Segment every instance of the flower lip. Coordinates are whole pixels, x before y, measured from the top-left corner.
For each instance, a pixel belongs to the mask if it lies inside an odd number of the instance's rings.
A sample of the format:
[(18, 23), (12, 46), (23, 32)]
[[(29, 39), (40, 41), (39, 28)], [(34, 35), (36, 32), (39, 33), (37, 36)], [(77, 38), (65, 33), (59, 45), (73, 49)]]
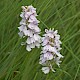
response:
[(48, 74), (50, 70), (50, 68), (48, 67), (42, 67), (42, 71), (46, 74)]

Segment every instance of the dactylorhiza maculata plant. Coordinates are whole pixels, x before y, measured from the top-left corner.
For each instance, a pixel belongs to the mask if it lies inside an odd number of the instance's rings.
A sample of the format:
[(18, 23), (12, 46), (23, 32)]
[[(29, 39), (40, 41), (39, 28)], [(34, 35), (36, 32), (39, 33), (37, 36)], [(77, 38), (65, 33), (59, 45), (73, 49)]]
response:
[(56, 71), (51, 67), (55, 65), (53, 64), (57, 64), (59, 66), (61, 62), (60, 59), (64, 57), (60, 54), (61, 47), (60, 46), (61, 42), (60, 39), (60, 35), (59, 35), (57, 30), (51, 29), (53, 30), (49, 29), (50, 30), (45, 29), (45, 33), (42, 38), (42, 51), (41, 52), (39, 64), (40, 64), (44, 67), (42, 67), (42, 71), (46, 74), (50, 72), (51, 69), (54, 73)]
[(37, 20), (36, 15), (37, 17), (36, 9), (37, 8), (35, 8), (31, 5), (29, 6), (22, 6), (22, 11), (20, 15), (20, 16), (22, 19), (20, 22), (20, 27), (18, 27), (18, 28), (20, 32), (18, 33), (21, 38), (26, 38), (26, 41), (21, 43), (21, 45), (26, 45), (26, 49), (27, 51), (31, 51), (32, 48), (38, 47), (39, 48), (40, 47), (41, 39), (40, 35), (39, 35), (41, 30), (40, 29), (38, 26), (39, 21)]
[(18, 28), (20, 32), (18, 33), (21, 38), (26, 38), (26, 41), (21, 43), (21, 45), (26, 45), (26, 50), (31, 52), (32, 48), (38, 47), (39, 49), (41, 41), (42, 43), (42, 50), (40, 56), (39, 65), (40, 63), (43, 67), (42, 66), (42, 71), (46, 74), (48, 74), (50, 71), (51, 69), (54, 73), (55, 71), (52, 67), (56, 64), (59, 66), (61, 62), (60, 59), (64, 57), (60, 54), (61, 47), (59, 46), (62, 44), (60, 40), (60, 35), (59, 35), (57, 30), (52, 29), (46, 30), (48, 29), (45, 29), (45, 33), (41, 39), (41, 36), (39, 35), (41, 30), (40, 29), (38, 26), (39, 21), (37, 20), (36, 15), (37, 17), (36, 9), (37, 8), (35, 8), (31, 5), (29, 6), (22, 6), (22, 11), (20, 15), (20, 16), (22, 19), (20, 22), (20, 27), (18, 27)]

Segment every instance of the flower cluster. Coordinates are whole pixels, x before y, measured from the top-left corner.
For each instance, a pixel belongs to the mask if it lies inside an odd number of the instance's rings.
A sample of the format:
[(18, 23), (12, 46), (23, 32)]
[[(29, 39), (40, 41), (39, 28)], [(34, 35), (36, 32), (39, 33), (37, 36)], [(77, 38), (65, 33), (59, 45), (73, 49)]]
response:
[(52, 67), (56, 64), (59, 66), (61, 62), (60, 59), (64, 57), (60, 54), (61, 47), (59, 46), (62, 44), (60, 40), (60, 35), (59, 35), (57, 30), (52, 29), (46, 30), (48, 29), (45, 29), (45, 33), (41, 39), (41, 36), (39, 35), (41, 30), (38, 26), (39, 22), (36, 17), (38, 16), (36, 12), (36, 8), (35, 8), (31, 5), (29, 6), (22, 6), (22, 11), (20, 15), (20, 16), (22, 19), (20, 22), (20, 26), (18, 28), (20, 32), (18, 33), (21, 38), (25, 38), (26, 39), (25, 42), (22, 42), (21, 45), (26, 45), (26, 49), (27, 51), (31, 51), (31, 49), (36, 47), (39, 48), (40, 46), (41, 41), (42, 43), (42, 50), (40, 56), (39, 65), (40, 63), (43, 67), (42, 66), (42, 71), (46, 74), (50, 72), (51, 69), (54, 73), (55, 71)]
[(26, 50), (31, 51), (32, 48), (38, 47), (39, 48), (40, 47), (41, 39), (40, 35), (39, 35), (41, 30), (40, 29), (38, 26), (39, 21), (37, 20), (36, 15), (37, 17), (36, 9), (37, 8), (35, 8), (31, 5), (29, 6), (22, 6), (22, 11), (20, 15), (20, 16), (22, 19), (20, 22), (20, 27), (18, 27), (18, 28), (20, 32), (18, 33), (21, 38), (27, 37), (25, 38), (28, 39), (24, 42), (22, 42), (22, 45), (26, 45), (27, 43)]
[(58, 31), (53, 29), (51, 30), (50, 28), (49, 30), (45, 29), (45, 33), (42, 38), (42, 47), (43, 45), (40, 57), (40, 59), (39, 63), (43, 66), (45, 67), (42, 67), (42, 71), (46, 74), (50, 72), (51, 69), (54, 73), (55, 72), (53, 68), (52, 67), (54, 64), (53, 63), (57, 64), (59, 67), (61, 60), (60, 62), (61, 57), (62, 59), (63, 57), (60, 53), (61, 48), (60, 47), (61, 42), (60, 39), (60, 35), (58, 35)]

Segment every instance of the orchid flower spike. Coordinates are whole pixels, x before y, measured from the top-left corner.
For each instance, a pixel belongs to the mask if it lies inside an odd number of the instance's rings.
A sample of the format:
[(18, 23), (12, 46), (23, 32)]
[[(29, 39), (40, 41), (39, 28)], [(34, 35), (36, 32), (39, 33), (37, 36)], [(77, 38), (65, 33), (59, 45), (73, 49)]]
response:
[(26, 38), (26, 41), (21, 43), (21, 45), (26, 45), (26, 49), (27, 51), (31, 51), (32, 49), (33, 48), (38, 47), (39, 48), (40, 47), (41, 39), (40, 35), (39, 35), (41, 30), (40, 29), (38, 26), (38, 23), (41, 21), (37, 20), (36, 16), (38, 16), (36, 12), (36, 8), (35, 8), (31, 5), (29, 6), (22, 6), (22, 11), (20, 15), (20, 16), (22, 19), (20, 22), (20, 27), (18, 27), (18, 28), (20, 32), (18, 33), (21, 38)]
[(59, 46), (63, 43), (60, 41), (60, 35), (59, 35), (57, 30), (51, 29), (53, 30), (49, 29), (50, 30), (45, 29), (45, 33), (42, 38), (42, 49), (40, 57), (39, 64), (40, 64), (44, 67), (42, 67), (42, 71), (46, 74), (48, 74), (50, 71), (51, 69), (54, 73), (56, 71), (51, 67), (54, 66), (54, 63), (58, 65), (59, 66), (61, 62), (60, 59), (64, 57), (60, 54), (61, 47)]

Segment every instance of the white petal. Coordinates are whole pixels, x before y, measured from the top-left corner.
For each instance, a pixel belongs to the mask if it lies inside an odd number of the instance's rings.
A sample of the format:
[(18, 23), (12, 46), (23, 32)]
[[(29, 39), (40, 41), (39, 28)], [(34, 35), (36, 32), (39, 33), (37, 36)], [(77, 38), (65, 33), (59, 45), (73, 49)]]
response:
[(17, 28), (21, 31), (19, 32), (23, 32), (25, 36), (26, 29), (27, 30), (26, 26), (22, 25), (19, 27)]
[(26, 14), (25, 13), (25, 18), (28, 19), (30, 17)]
[(33, 37), (33, 32), (30, 30), (24, 30), (25, 37), (26, 36)]
[(42, 46), (44, 46), (48, 44), (49, 40), (45, 39), (42, 44)]
[(26, 25), (26, 21), (27, 20), (23, 19), (20, 21), (20, 25)]
[(54, 38), (54, 35), (52, 33), (48, 33), (47, 36), (51, 37), (49, 38)]
[(52, 60), (53, 59), (53, 55), (50, 53), (48, 52), (44, 54), (44, 57), (48, 59), (46, 60)]
[(55, 60), (55, 63), (59, 66), (62, 61), (60, 61), (60, 57), (55, 57), (54, 62)]
[(22, 39), (23, 35), (23, 32), (19, 32), (18, 34)]
[(53, 48), (49, 45), (47, 45), (43, 47), (44, 52), (45, 50), (50, 51), (52, 52), (51, 48)]
[(28, 37), (26, 42), (28, 43), (26, 44), (31, 44), (31, 39), (32, 38)]
[(53, 51), (58, 57), (62, 57), (63, 59), (63, 56), (59, 53), (61, 52), (59, 52), (54, 48), (53, 47)]
[(40, 47), (40, 43), (39, 42), (35, 42), (36, 47), (40, 48), (38, 47)]
[(27, 51), (31, 51), (31, 48), (28, 44), (26, 48)]
[(30, 18), (33, 22), (39, 23), (39, 22), (35, 16), (33, 15), (31, 15)]
[(30, 45), (31, 48), (35, 48), (35, 44), (33, 43), (31, 44)]
[(29, 18), (28, 22), (33, 22), (33, 20)]
[(24, 18), (24, 12), (21, 12), (20, 17), (23, 18)]
[(25, 14), (25, 18), (28, 19), (32, 13), (30, 12), (26, 12)]
[(63, 58), (63, 56), (59, 53), (61, 52), (57, 52), (56, 55), (59, 57)]
[(33, 37), (33, 33), (30, 29), (28, 32), (28, 36)]
[(34, 30), (36, 32), (40, 32), (41, 31), (38, 26), (32, 23), (31, 22), (28, 26), (29, 28)]
[(36, 16), (37, 16), (36, 10), (37, 9), (32, 6), (28, 6), (29, 11), (33, 13), (35, 17)]
[(46, 74), (48, 74), (50, 70), (49, 67), (42, 67), (42, 71)]
[(57, 34), (58, 32), (58, 30), (56, 30), (55, 29), (54, 34)]
[(27, 30), (26, 26), (25, 28), (24, 26), (23, 32), (26, 37), (25, 33), (26, 35)]
[(31, 29), (34, 29), (34, 27), (37, 26), (31, 23), (27, 26)]
[(35, 41), (34, 37), (31, 37), (31, 43), (34, 43)]
[(44, 54), (41, 54), (40, 56), (40, 60), (39, 64), (46, 64), (46, 60), (48, 59), (44, 58)]
[(34, 38), (37, 42), (41, 37), (39, 35), (35, 34), (34, 35)]
[[(24, 10), (22, 11), (27, 11), (27, 8), (26, 10), (25, 6), (20, 7)], [(26, 7), (27, 7), (27, 6), (26, 5)]]
[(37, 20), (35, 16), (33, 15), (31, 15), (30, 18), (31, 19), (34, 21)]
[(32, 23), (36, 25), (39, 25), (37, 24), (41, 22), (37, 20), (31, 20), (33, 19), (29, 18), (28, 22)]
[(36, 8), (35, 8), (31, 5), (27, 7), (29, 8), (27, 9), (32, 10), (36, 10)]
[(46, 50), (42, 50), (41, 53), (46, 53), (47, 51)]
[(24, 27), (22, 24), (21, 26), (17, 28), (21, 31), (23, 31)]
[(30, 44), (35, 42), (35, 39), (32, 37), (28, 37), (26, 42), (28, 43), (26, 44)]
[(29, 31), (25, 30), (23, 31), (25, 36), (28, 36), (27, 32)]
[(35, 32), (40, 32), (42, 30), (37, 26), (34, 27)]

